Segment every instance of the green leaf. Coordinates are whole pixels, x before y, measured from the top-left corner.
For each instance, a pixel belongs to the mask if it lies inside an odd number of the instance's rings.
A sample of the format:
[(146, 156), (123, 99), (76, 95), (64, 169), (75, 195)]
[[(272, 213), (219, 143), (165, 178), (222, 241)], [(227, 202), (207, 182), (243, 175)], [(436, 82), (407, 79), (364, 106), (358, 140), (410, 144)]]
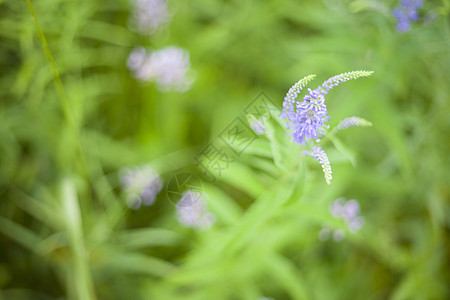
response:
[(220, 180), (230, 184), (246, 192), (252, 196), (257, 196), (264, 192), (266, 188), (259, 180), (255, 173), (250, 169), (246, 166), (238, 162), (233, 162), (230, 166), (228, 170), (226, 170), (220, 174), (215, 174)]
[(181, 242), (184, 238), (176, 233), (172, 231), (164, 229), (154, 228), (144, 228), (140, 229), (136, 229), (124, 230), (116, 233), (114, 237), (119, 244), (124, 247), (136, 249), (155, 246), (173, 246)]
[(353, 167), (357, 166), (356, 165), (356, 160), (354, 154), (346, 147), (344, 145), (337, 137), (333, 136), (331, 136), (330, 139), (338, 151), (348, 160), (349, 160)]
[(79, 36), (85, 38), (89, 38), (114, 44), (122, 46), (134, 46), (132, 39), (133, 35), (128, 28), (123, 27), (103, 22), (95, 21), (90, 21), (86, 23), (85, 27), (80, 30)]
[(63, 227), (63, 219), (59, 214), (55, 214), (57, 207), (46, 202), (36, 200), (20, 190), (15, 190), (15, 203), (21, 208), (32, 216), (56, 230), (61, 230)]
[(266, 267), (269, 269), (269, 273), (273, 276), (273, 279), (277, 281), (280, 286), (284, 287), (287, 293), (290, 294), (290, 299), (310, 299), (306, 291), (306, 284), (303, 279), (298, 270), (290, 261), (283, 257), (275, 253), (271, 253), (267, 255), (266, 263)]
[(36, 246), (42, 239), (33, 232), (27, 228), (10, 220), (0, 216), (0, 231), (2, 233), (31, 251), (36, 252)]
[(108, 269), (117, 269), (125, 272), (149, 275), (159, 277), (163, 277), (167, 276), (171, 273), (176, 270), (175, 266), (161, 259), (150, 256), (143, 255), (138, 253), (128, 252), (118, 253), (110, 252), (105, 255), (105, 260), (104, 262)]
[(297, 171), (294, 175), (292, 181), (290, 189), (290, 195), (289, 197), (291, 202), (294, 202), (298, 200), (301, 196), (305, 188), (306, 178), (306, 174), (307, 170), (306, 165), (303, 160), (299, 166)]
[(259, 138), (255, 140), (245, 149), (245, 154), (251, 155), (255, 155), (267, 158), (273, 159), (273, 154), (271, 150), (270, 145), (268, 140), (261, 138)]
[(282, 145), (278, 138), (279, 133), (277, 131), (270, 120), (266, 120), (265, 123), (266, 128), (267, 132), (267, 136), (270, 142), (270, 147), (273, 155), (273, 159), (276, 166), (276, 167), (285, 171), (287, 170), (283, 164), (283, 160)]
[(231, 197), (215, 186), (210, 184), (204, 184), (203, 189), (209, 197), (208, 204), (213, 212), (219, 217), (217, 218), (230, 225), (236, 224), (240, 218), (242, 214), (242, 210)]

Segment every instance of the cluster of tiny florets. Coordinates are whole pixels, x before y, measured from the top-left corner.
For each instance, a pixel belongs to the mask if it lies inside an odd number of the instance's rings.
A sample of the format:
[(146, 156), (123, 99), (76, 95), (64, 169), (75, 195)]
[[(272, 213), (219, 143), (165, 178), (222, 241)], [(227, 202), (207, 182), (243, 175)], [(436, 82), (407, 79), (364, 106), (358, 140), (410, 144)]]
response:
[(306, 151), (303, 152), (303, 154), (308, 155), (316, 159), (322, 167), (324, 174), (325, 179), (328, 185), (329, 183), (330, 185), (332, 178), (332, 172), (330, 163), (326, 153), (325, 152), (322, 148), (318, 146), (314, 146), (312, 152)]
[(419, 15), (418, 10), (422, 9), (423, 0), (401, 0), (398, 7), (393, 10), (393, 14), (397, 21), (396, 30), (401, 33), (411, 30), (411, 22), (419, 20)]
[(292, 130), (291, 136), (293, 141), (304, 145), (306, 141), (310, 139), (315, 139), (325, 132), (326, 125), (323, 123), (329, 120), (324, 97), (320, 94), (308, 89), (309, 93), (303, 99), (303, 101), (296, 101), (301, 91), (305, 85), (315, 77), (315, 75), (311, 75), (302, 79), (290, 88), (284, 99), (283, 108), (281, 115), (282, 118), (286, 118), (288, 129)]
[[(289, 121), (295, 118), (295, 106), (296, 100), (299, 95), (301, 91), (306, 85), (309, 82), (315, 78), (315, 75), (309, 75), (299, 81), (290, 88), (287, 93), (284, 99), (283, 106), (283, 110), (281, 114), (282, 119), (283, 118), (288, 118), (288, 122)], [(289, 122), (288, 125), (289, 127)]]
[(133, 209), (138, 209), (141, 205), (148, 206), (152, 205), (156, 198), (157, 194), (161, 191), (163, 184), (162, 180), (157, 172), (151, 167), (147, 165), (130, 168), (125, 168), (119, 171), (119, 178), (127, 199), (128, 206)]
[(350, 127), (365, 127), (372, 126), (372, 123), (362, 118), (353, 116), (353, 117), (346, 118), (340, 121), (337, 127), (338, 130), (342, 130), (346, 129)]
[(372, 74), (374, 72), (372, 71), (355, 71), (351, 72), (348, 72), (337, 75), (330, 78), (323, 82), (323, 84), (316, 89), (320, 94), (324, 95), (328, 93), (328, 91), (332, 89), (340, 84), (350, 80), (355, 79), (362, 77), (366, 77)]

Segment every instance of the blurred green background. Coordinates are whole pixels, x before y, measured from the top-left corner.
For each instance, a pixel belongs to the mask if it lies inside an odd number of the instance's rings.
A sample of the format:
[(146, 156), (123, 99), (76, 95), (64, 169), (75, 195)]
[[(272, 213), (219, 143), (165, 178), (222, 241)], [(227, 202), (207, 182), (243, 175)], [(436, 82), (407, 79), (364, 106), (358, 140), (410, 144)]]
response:
[[(392, 9), (398, 5), (396, 1), (307, 0), (303, 1), (207, 0), (168, 1), (169, 20), (153, 33), (141, 33), (133, 25), (134, 0), (35, 0), (31, 2), (49, 48), (44, 47), (27, 0), (0, 0), (0, 299), (262, 299), (266, 297), (276, 299), (450, 299), (450, 172), (450, 98), (450, 52), (449, 1), (425, 0), (419, 19), (407, 33), (397, 33)], [(326, 95), (332, 127), (345, 117), (356, 115), (372, 121), (374, 127), (349, 129), (340, 135), (343, 149), (327, 148), (333, 171), (333, 182), (327, 187), (320, 167), (309, 160), (301, 160), (300, 174), (294, 169), (281, 172), (272, 159), (267, 141), (259, 136), (251, 153), (236, 157), (235, 167), (208, 183), (195, 164), (195, 156), (237, 117), (245, 119), (244, 109), (263, 92), (279, 109), (290, 86), (306, 75), (318, 74), (312, 88), (333, 75), (352, 70), (374, 70), (373, 76), (344, 84)], [(171, 45), (189, 52), (192, 86), (186, 92), (161, 91), (154, 82), (141, 83), (127, 67), (127, 58), (136, 47), (158, 50)], [(203, 179), (202, 186), (217, 222), (208, 230), (187, 229), (176, 222), (175, 207), (167, 195), (167, 182), (179, 172), (192, 172)], [(165, 185), (153, 205), (135, 210), (128, 209), (119, 179), (119, 169), (149, 164), (159, 173)], [(319, 229), (327, 222), (336, 228), (346, 228), (328, 214), (328, 204), (340, 196), (357, 199), (366, 222), (360, 231), (338, 242), (318, 240)], [(271, 143), (288, 138), (280, 131)], [(295, 148), (290, 157), (301, 156), (301, 148)]]

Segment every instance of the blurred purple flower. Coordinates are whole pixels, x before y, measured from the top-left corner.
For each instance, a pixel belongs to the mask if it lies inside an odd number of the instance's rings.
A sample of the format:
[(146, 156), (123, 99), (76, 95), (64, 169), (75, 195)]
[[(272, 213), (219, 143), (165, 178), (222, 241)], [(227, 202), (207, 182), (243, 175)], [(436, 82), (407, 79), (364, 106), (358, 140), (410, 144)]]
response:
[(423, 4), (423, 0), (403, 0), (399, 2), (399, 7), (393, 9), (393, 15), (397, 20), (396, 30), (401, 33), (411, 30), (411, 21), (416, 21), (419, 19), (419, 15), (418, 10), (422, 9)]
[(345, 198), (341, 198), (343, 197), (336, 199), (333, 203), (329, 205), (329, 211), (333, 217), (338, 218), (339, 218), (342, 216), (342, 212), (345, 204)]
[(355, 233), (361, 229), (364, 223), (364, 218), (360, 216), (355, 216), (357, 217), (352, 218), (347, 224), (349, 228), (350, 232)]
[(131, 20), (131, 25), (134, 29), (142, 34), (146, 34), (147, 35), (151, 34), (165, 25), (170, 22), (171, 15), (168, 9), (167, 2), (166, 0), (135, 0), (134, 5), (133, 16)]
[(333, 232), (333, 239), (335, 242), (339, 242), (343, 240), (345, 236), (345, 231), (341, 229), (338, 229)]
[[(348, 228), (351, 233), (355, 233), (359, 231), (362, 227), (364, 223), (364, 217), (359, 216), (360, 210), (360, 205), (356, 200), (352, 199), (347, 201), (341, 197), (332, 202), (329, 206), (329, 210), (331, 215), (335, 218), (344, 220)], [(319, 240), (323, 241), (328, 240), (330, 236), (332, 236), (334, 241), (337, 242), (341, 241), (345, 236), (345, 231), (341, 229), (337, 229), (331, 234), (331, 229), (324, 226), (319, 233)]]
[(141, 47), (138, 47), (134, 49), (133, 50), (130, 54), (127, 61), (127, 67), (131, 70), (135, 71), (136, 70), (143, 65), (145, 61), (147, 58), (147, 54), (145, 48)]
[(338, 219), (343, 219), (351, 231), (354, 232), (358, 231), (362, 226), (364, 221), (363, 217), (359, 216), (360, 210), (360, 206), (358, 202), (353, 199), (346, 201), (342, 197), (337, 199), (329, 205), (329, 210), (332, 216)]
[(127, 65), (135, 78), (143, 82), (151, 81), (155, 81), (159, 90), (163, 92), (174, 91), (181, 92), (188, 91), (193, 81), (188, 75), (190, 64), (189, 54), (186, 50), (172, 46), (148, 53), (144, 48), (140, 47), (133, 49), (128, 58)]
[(348, 201), (347, 201), (344, 206), (342, 212), (342, 217), (347, 223), (351, 221), (353, 219), (357, 217), (360, 211), (360, 207), (358, 202), (356, 200), (352, 199)]
[(199, 228), (204, 230), (210, 228), (214, 223), (216, 219), (214, 214), (208, 211), (206, 202), (203, 198), (201, 192), (190, 190), (188, 190), (183, 193), (182, 199), (178, 203), (176, 209), (176, 213), (179, 223), (186, 227), (195, 228)]
[(154, 169), (149, 166), (140, 166), (132, 168), (125, 168), (119, 171), (119, 176), (122, 187), (125, 192), (128, 206), (133, 209), (138, 209), (141, 205), (148, 206), (153, 204), (157, 195), (162, 190), (163, 183), (158, 173)]
[(252, 114), (248, 114), (247, 117), (247, 119), (250, 125), (251, 129), (257, 133), (259, 135), (265, 134), (266, 132), (264, 121), (262, 121), (257, 118), (253, 115)]
[(319, 239), (320, 241), (324, 241), (328, 240), (331, 234), (331, 230), (328, 228), (324, 227), (320, 230), (319, 235)]

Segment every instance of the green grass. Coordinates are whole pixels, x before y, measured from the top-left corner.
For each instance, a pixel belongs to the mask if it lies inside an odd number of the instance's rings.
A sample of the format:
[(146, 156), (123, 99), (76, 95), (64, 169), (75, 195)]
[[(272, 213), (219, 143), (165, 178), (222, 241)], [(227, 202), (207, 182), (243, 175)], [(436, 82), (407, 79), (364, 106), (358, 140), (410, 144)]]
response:
[[(430, 21), (414, 23), (411, 32), (397, 34), (391, 12), (397, 1), (378, 1), (387, 9), (373, 8), (365, 1), (168, 1), (173, 18), (166, 28), (148, 37), (128, 28), (132, 5), (128, 1), (70, 0), (0, 0), (0, 299), (259, 299), (266, 296), (275, 299), (442, 299), (450, 298), (449, 247), (450, 183), (449, 98), (450, 76), (448, 1), (425, 1), (421, 21), (434, 14)], [(371, 77), (344, 83), (326, 96), (331, 128), (344, 118), (357, 115), (374, 123), (372, 127), (346, 129), (324, 142), (333, 169), (333, 181), (327, 186), (317, 161), (301, 154), (303, 148), (290, 142), (277, 111), (272, 113), (267, 125), (268, 135), (258, 137), (239, 157), (219, 138), (225, 128), (238, 117), (246, 122), (245, 108), (263, 92), (280, 108), (289, 86), (311, 73), (318, 77), (307, 85), (313, 88), (334, 74), (362, 69), (375, 71)], [(140, 84), (131, 75), (125, 64), (133, 47), (142, 46), (158, 49), (172, 45), (187, 49), (196, 81), (187, 93), (160, 93), (154, 83)], [(167, 184), (173, 176), (186, 171), (200, 176), (209, 207), (218, 219), (209, 230), (183, 228), (176, 220), (175, 207), (167, 195)], [(165, 185), (153, 205), (135, 210), (128, 209), (119, 180), (119, 170), (127, 166), (149, 164), (160, 173)], [(216, 182), (207, 181), (193, 159), (212, 140), (233, 159), (230, 168), (216, 175)], [(350, 234), (342, 221), (333, 218), (328, 211), (328, 204), (339, 197), (358, 200), (366, 223), (358, 233)], [(333, 229), (347, 230), (343, 242), (320, 241), (317, 235), (324, 224)]]

